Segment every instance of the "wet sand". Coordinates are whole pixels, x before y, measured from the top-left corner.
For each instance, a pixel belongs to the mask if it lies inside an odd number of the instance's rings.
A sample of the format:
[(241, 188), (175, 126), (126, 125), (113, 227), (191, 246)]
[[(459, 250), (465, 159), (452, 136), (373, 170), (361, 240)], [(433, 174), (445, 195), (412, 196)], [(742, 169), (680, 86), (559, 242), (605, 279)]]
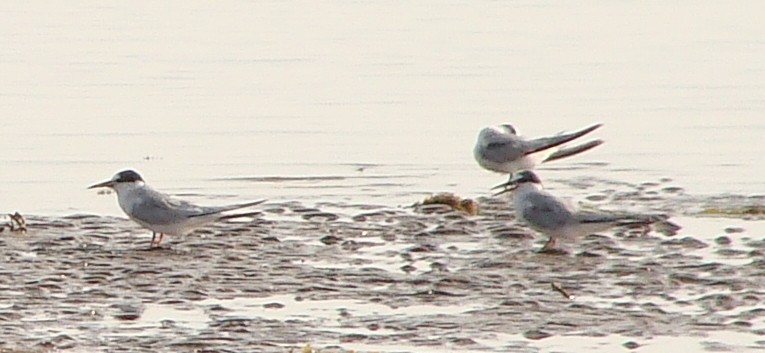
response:
[[(311, 205), (294, 202), (267, 203), (262, 219), (207, 227), (185, 237), (169, 237), (161, 250), (148, 250), (150, 233), (123, 218), (86, 215), (59, 217), (28, 217), (28, 234), (0, 232), (0, 248), (4, 261), (0, 274), (0, 348), (26, 351), (65, 350), (75, 352), (200, 352), (299, 351), (309, 344), (320, 351), (429, 352), (488, 352), (589, 351), (606, 348), (647, 352), (682, 347), (684, 351), (765, 350), (765, 270), (762, 216), (710, 217), (702, 212), (759, 200), (736, 197), (694, 198), (657, 182), (590, 191), (589, 203), (602, 208), (671, 210), (683, 229), (672, 237), (654, 231), (642, 236), (639, 230), (617, 230), (566, 245), (569, 255), (551, 255), (536, 253), (546, 239), (515, 223), (508, 201), (500, 198), (479, 198), (480, 214), (474, 217), (438, 205), (392, 207), (340, 202), (321, 202)], [(568, 298), (552, 288), (552, 282), (573, 297)]]

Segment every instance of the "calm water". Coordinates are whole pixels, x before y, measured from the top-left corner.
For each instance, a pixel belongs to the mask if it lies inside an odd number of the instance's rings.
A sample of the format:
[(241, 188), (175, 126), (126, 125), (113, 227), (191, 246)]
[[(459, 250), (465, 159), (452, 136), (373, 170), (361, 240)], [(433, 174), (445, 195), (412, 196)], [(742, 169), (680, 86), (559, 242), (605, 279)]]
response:
[(157, 188), (209, 203), (264, 197), (275, 200), (344, 200), (354, 203), (410, 204), (430, 191), (452, 191), (469, 196), (482, 195), (503, 177), (479, 169), (472, 158), (472, 145), (481, 126), (512, 121), (524, 135), (542, 135), (603, 121), (606, 126), (592, 135), (608, 142), (584, 156), (549, 166), (542, 176), (553, 180), (601, 173), (608, 179), (639, 182), (668, 177), (694, 194), (762, 193), (763, 155), (762, 139), (765, 134), (765, 55), (761, 3), (668, 2), (458, 1), (357, 1), (286, 2), (276, 1), (79, 2), (11, 1), (0, 5), (4, 20), (0, 22), (0, 111), (3, 123), (0, 132), (0, 210), (34, 214), (119, 213), (115, 200), (84, 189), (126, 167), (136, 168)]

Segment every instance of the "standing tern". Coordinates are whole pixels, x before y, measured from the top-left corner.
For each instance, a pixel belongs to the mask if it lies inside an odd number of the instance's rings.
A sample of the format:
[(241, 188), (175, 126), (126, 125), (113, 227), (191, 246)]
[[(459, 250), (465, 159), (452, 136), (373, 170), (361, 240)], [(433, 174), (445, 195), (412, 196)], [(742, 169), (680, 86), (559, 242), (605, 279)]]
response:
[(648, 226), (653, 223), (666, 221), (668, 216), (657, 214), (615, 213), (600, 211), (578, 210), (572, 205), (544, 190), (540, 179), (534, 172), (525, 170), (519, 172), (509, 181), (499, 185), (494, 188), (505, 188), (496, 195), (511, 191), (516, 218), (527, 224), (533, 229), (549, 236), (549, 239), (541, 251), (555, 251), (558, 239), (573, 239), (590, 234), (604, 231), (613, 227), (626, 226)]
[[(226, 215), (221, 213), (261, 204), (264, 200), (225, 206), (198, 206), (183, 200), (176, 199), (155, 190), (146, 184), (141, 176), (133, 170), (126, 170), (118, 173), (107, 181), (92, 185), (88, 189), (103, 187), (111, 188), (117, 193), (118, 201), (121, 208), (130, 219), (153, 232), (150, 247), (159, 247), (165, 234), (172, 235), (184, 235), (199, 227), (216, 221), (244, 217), (252, 217), (260, 214), (260, 212), (252, 212)], [(159, 239), (155, 242), (156, 234), (159, 233)]]
[(566, 148), (560, 148), (561, 145), (578, 138), (599, 128), (603, 124), (596, 124), (581, 130), (569, 133), (562, 133), (554, 136), (531, 139), (526, 139), (518, 135), (514, 127), (508, 123), (503, 125), (487, 127), (480, 131), (474, 150), (474, 156), (479, 165), (488, 170), (511, 175), (521, 170), (532, 170), (537, 164), (552, 161), (581, 153), (593, 148), (603, 143), (603, 140), (595, 140), (582, 144)]

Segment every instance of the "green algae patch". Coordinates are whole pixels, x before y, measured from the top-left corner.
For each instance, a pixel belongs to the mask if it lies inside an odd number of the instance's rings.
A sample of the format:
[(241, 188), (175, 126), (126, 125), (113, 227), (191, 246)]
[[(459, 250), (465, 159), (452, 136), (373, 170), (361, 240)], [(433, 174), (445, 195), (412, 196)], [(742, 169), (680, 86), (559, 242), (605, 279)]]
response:
[(699, 215), (710, 216), (740, 218), (751, 218), (760, 219), (765, 218), (765, 206), (761, 205), (747, 205), (749, 206), (733, 207), (706, 207)]

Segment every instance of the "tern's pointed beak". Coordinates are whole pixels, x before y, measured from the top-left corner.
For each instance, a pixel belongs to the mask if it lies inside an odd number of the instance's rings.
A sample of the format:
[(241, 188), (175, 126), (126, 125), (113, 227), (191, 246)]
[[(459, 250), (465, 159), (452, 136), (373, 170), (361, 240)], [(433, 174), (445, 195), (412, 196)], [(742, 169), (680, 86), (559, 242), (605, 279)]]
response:
[(491, 188), (491, 190), (494, 190), (501, 189), (501, 190), (493, 194), (493, 196), (497, 196), (511, 191), (515, 189), (518, 186), (519, 178), (515, 177), (517, 178), (511, 178), (511, 179), (504, 183), (499, 184)]
[(114, 183), (112, 180), (108, 180), (110, 181), (107, 181), (92, 185), (87, 188), (90, 189), (102, 187), (109, 187), (109, 188), (113, 187)]

